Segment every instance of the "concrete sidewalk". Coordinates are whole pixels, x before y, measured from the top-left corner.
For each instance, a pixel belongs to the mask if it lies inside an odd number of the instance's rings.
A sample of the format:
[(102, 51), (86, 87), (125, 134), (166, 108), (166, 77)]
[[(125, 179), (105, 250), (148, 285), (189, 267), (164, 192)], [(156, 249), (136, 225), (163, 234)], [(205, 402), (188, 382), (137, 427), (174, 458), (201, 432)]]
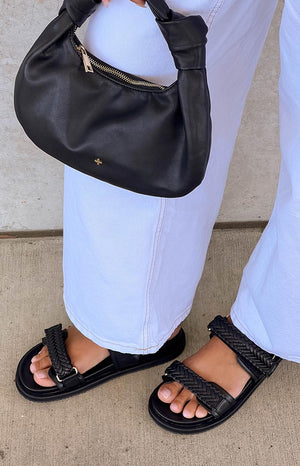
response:
[[(1, 363), (0, 395), (1, 421), (0, 464), (15, 466), (53, 466), (60, 465), (89, 466), (141, 466), (224, 465), (263, 466), (300, 465), (299, 401), (300, 367), (294, 363), (283, 361), (276, 371), (234, 416), (221, 426), (206, 433), (188, 436), (181, 436), (162, 430), (150, 418), (147, 411), (148, 398), (154, 387), (160, 382), (164, 366), (124, 376), (73, 398), (44, 404), (30, 402), (19, 395), (14, 384), (15, 370), (20, 357), (43, 337), (43, 329), (59, 322), (66, 326), (70, 323), (64, 311), (62, 264), (62, 237), (2, 239), (0, 243), (1, 347), (0, 359)], [(207, 257), (205, 270), (195, 297), (193, 309), (184, 326), (188, 338), (187, 347), (181, 359), (195, 351), (208, 339), (207, 324), (216, 314), (227, 314), (235, 298), (243, 268), (261, 233), (261, 229), (220, 229), (214, 230)]]

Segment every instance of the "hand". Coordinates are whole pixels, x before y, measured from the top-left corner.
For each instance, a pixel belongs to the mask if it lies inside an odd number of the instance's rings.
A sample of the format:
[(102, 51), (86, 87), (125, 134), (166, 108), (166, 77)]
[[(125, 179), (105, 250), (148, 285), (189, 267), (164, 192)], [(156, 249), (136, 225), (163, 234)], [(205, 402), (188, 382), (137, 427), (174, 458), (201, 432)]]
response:
[[(144, 0), (129, 0), (131, 1), (139, 6), (146, 8), (144, 7), (146, 7), (145, 2)], [(108, 7), (111, 0), (102, 0), (102, 3), (107, 7)]]

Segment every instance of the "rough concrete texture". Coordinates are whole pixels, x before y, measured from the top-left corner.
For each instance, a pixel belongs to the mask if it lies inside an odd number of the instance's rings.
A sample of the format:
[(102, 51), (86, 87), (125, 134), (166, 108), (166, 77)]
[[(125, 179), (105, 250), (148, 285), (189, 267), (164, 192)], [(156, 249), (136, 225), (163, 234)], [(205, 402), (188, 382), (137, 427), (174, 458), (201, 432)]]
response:
[[(13, 89), (15, 76), (23, 58), (38, 36), (50, 21), (56, 16), (62, 2), (58, 0), (47, 2), (43, 0), (22, 0), (18, 2), (4, 0), (0, 20), (0, 35), (2, 47), (1, 65), (2, 71), (0, 108), (1, 116), (0, 137), (1, 141), (0, 158), (2, 174), (0, 188), (0, 231), (40, 230), (57, 229), (62, 228), (63, 165), (37, 148), (25, 134), (15, 115), (13, 105)], [(224, 201), (217, 221), (230, 221), (268, 219), (273, 205), (277, 183), (279, 164), (278, 121), (278, 107), (277, 86), (279, 70), (279, 60), (278, 31), (283, 0), (279, 0), (279, 4), (249, 95), (230, 171)], [(84, 31), (84, 27), (78, 31), (79, 38)]]
[(276, 193), (280, 164), (279, 119), (279, 111), (278, 82), (280, 67), (279, 42), (279, 30), (283, 1), (279, 1), (266, 42), (261, 55), (249, 93), (247, 99), (230, 167), (224, 195), (217, 222), (259, 220), (268, 220), (272, 210)]
[[(180, 436), (162, 430), (150, 418), (147, 411), (147, 400), (154, 387), (160, 382), (165, 365), (122, 377), (69, 399), (43, 404), (30, 402), (19, 395), (14, 384), (15, 370), (20, 357), (43, 337), (43, 329), (59, 322), (68, 326), (69, 321), (64, 311), (62, 295), (63, 282), (62, 271), (62, 237), (34, 239), (7, 239), (0, 241), (0, 303), (2, 320), (0, 344), (1, 348), (0, 399), (1, 406), (0, 449), (0, 464), (7, 466), (54, 466), (58, 465), (93, 466), (163, 466), (210, 466), (214, 465), (235, 466), (297, 466), (300, 461), (299, 421), (300, 417), (299, 398), (300, 370), (298, 364), (283, 361), (274, 374), (262, 384), (242, 408), (224, 424), (212, 431), (192, 436)], [(217, 313), (226, 315), (235, 297), (243, 268), (260, 235), (260, 230), (248, 229), (244, 230), (215, 230), (209, 249), (204, 273), (197, 290), (192, 311), (184, 324), (188, 339), (183, 358), (198, 349), (208, 339), (207, 324)]]

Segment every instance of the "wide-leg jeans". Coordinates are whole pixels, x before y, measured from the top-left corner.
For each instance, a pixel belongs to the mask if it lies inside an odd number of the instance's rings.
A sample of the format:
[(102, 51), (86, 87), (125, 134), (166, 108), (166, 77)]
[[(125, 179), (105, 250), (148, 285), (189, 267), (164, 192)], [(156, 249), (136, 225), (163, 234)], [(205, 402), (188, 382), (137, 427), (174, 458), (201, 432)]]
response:
[[(197, 286), (201, 276), (212, 231), (221, 204), (229, 166), (248, 91), (278, 0), (166, 0), (170, 7), (185, 14), (201, 14), (208, 25), (207, 70), (212, 106), (213, 133), (211, 154), (204, 181), (188, 195), (178, 198), (160, 198), (132, 192), (101, 181), (65, 166), (64, 193), (64, 242), (63, 251), (64, 301), (69, 318), (81, 332), (101, 346), (122, 352), (143, 354), (156, 352), (190, 312)], [(286, 359), (300, 362), (300, 66), (300, 0), (286, 0), (280, 30), (281, 75), (279, 84), (280, 104), (280, 135), (282, 156), (279, 181), (274, 207), (269, 221), (244, 270), (238, 293), (231, 310), (232, 322), (259, 346)], [(142, 8), (127, 0), (112, 0), (108, 9), (101, 3), (88, 21), (84, 39), (86, 48), (101, 59), (114, 66), (158, 83), (170, 84), (176, 80), (177, 71), (167, 45), (149, 8)]]

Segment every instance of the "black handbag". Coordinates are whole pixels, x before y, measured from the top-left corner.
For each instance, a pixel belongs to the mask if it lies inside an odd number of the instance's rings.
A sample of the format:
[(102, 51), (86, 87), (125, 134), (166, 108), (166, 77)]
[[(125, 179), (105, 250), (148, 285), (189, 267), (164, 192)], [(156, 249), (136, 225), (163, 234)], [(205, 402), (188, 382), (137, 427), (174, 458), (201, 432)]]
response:
[(99, 0), (64, 0), (57, 17), (51, 21), (37, 39), (24, 58), (16, 75), (14, 90), (14, 106), (17, 117), (28, 137), (43, 151), (73, 168), (105, 182), (142, 194), (165, 197), (180, 197), (189, 193), (203, 181), (208, 161), (211, 142), (210, 100), (205, 65), (205, 54), (207, 27), (200, 15), (185, 16), (171, 10), (163, 0), (152, 0), (147, 2), (168, 45), (178, 71), (177, 80), (169, 86), (160, 85), (113, 67), (99, 59), (83, 47), (75, 32), (96, 9)]

